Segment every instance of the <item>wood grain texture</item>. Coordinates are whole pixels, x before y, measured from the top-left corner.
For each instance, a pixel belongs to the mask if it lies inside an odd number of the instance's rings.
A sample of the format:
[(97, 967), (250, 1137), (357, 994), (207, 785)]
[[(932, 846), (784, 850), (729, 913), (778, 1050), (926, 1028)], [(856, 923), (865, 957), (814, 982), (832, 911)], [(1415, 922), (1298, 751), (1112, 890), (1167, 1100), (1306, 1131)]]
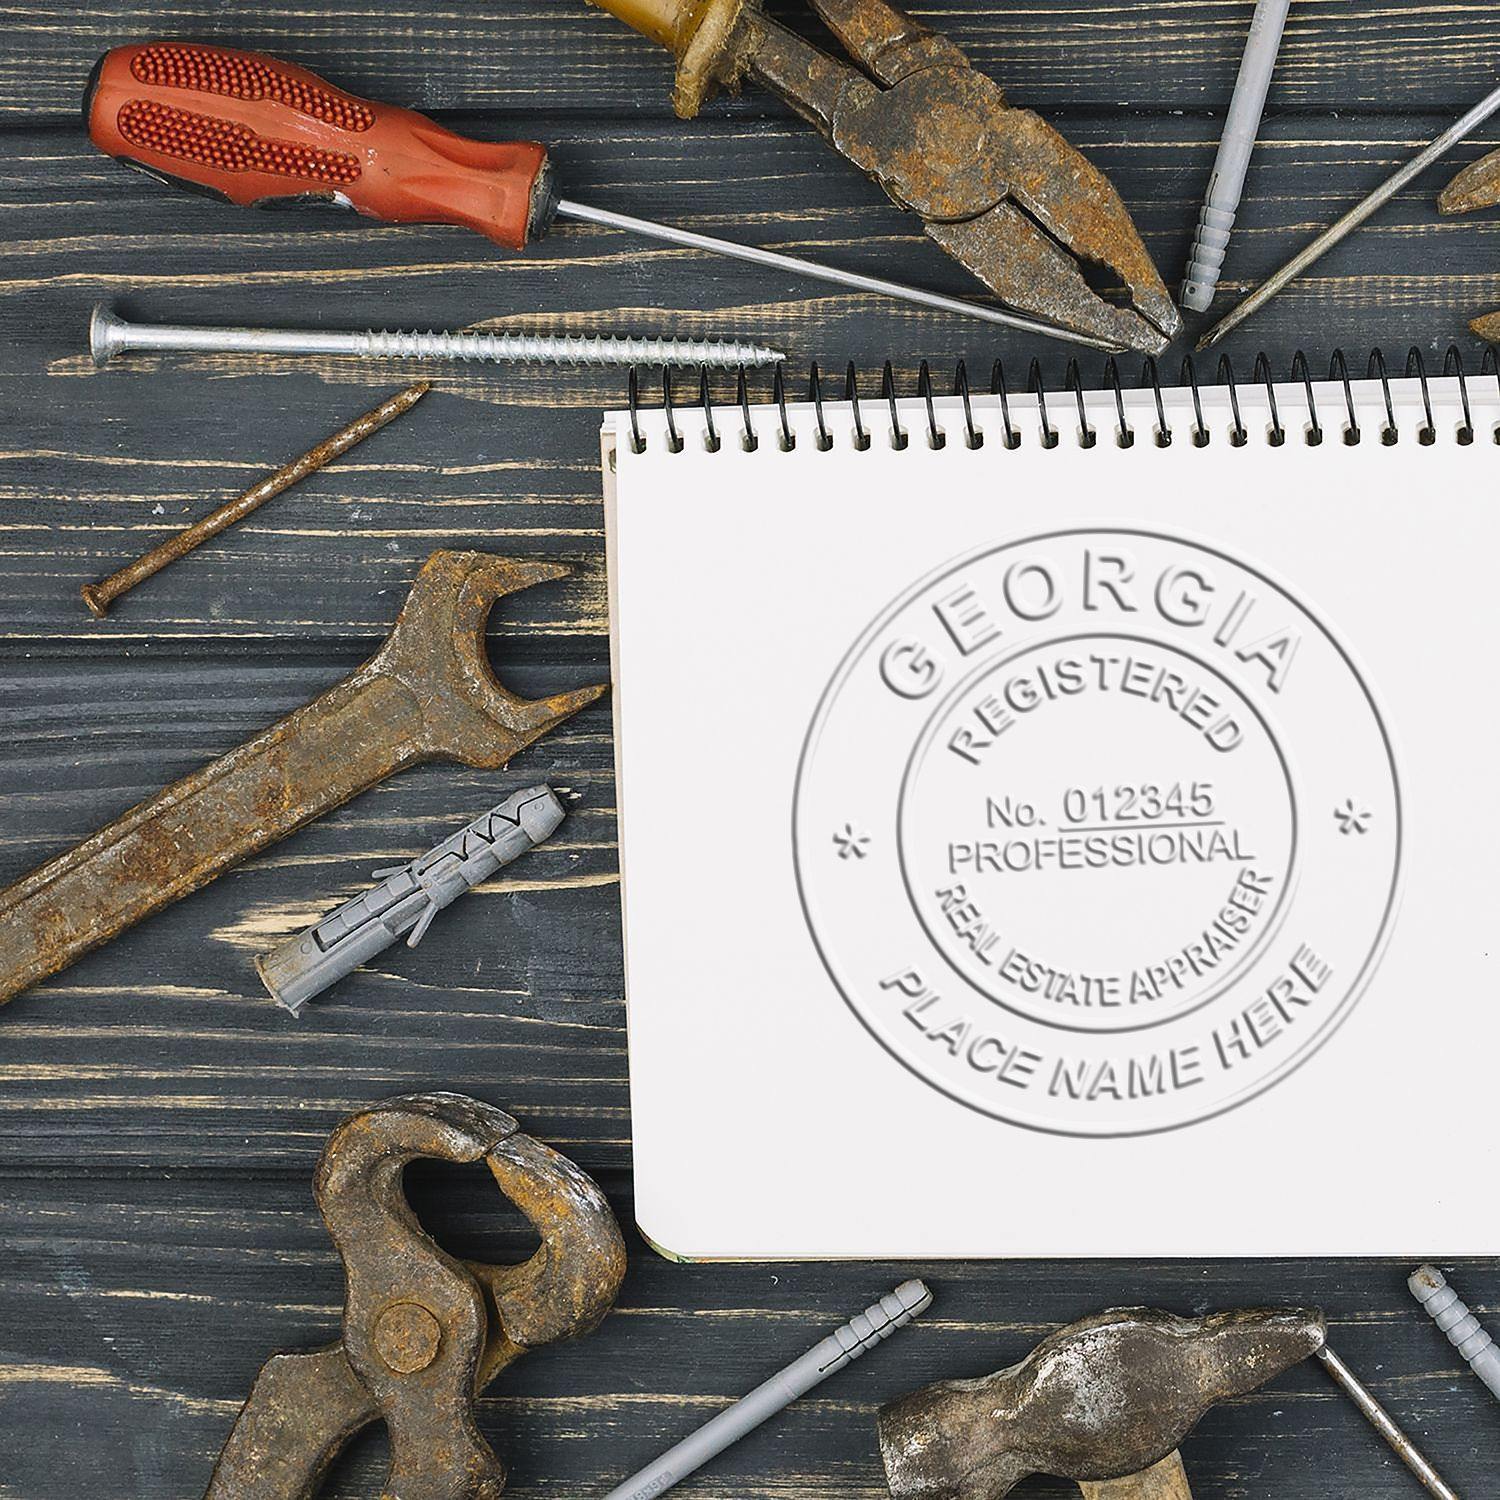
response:
[[(241, 1179), (238, 1202), (204, 1200), (216, 1177), (19, 1180), (0, 1207), (0, 1231), (8, 1250), (0, 1290), (28, 1339), (28, 1353), (0, 1362), (0, 1432), (90, 1430), (93, 1439), (68, 1448), (68, 1488), (145, 1495), (197, 1494), (254, 1373), (270, 1349), (312, 1347), (336, 1337), (342, 1278), (304, 1183), (282, 1176)], [(718, 1497), (820, 1495), (875, 1500), (884, 1493), (872, 1431), (876, 1407), (917, 1384), (961, 1372), (980, 1373), (1020, 1359), (1049, 1328), (1105, 1304), (1158, 1303), (1193, 1311), (1275, 1297), (1322, 1302), (1333, 1318), (1340, 1351), (1440, 1460), (1460, 1493), (1483, 1497), (1493, 1479), (1492, 1406), (1478, 1383), (1449, 1372), (1434, 1349), (1440, 1338), (1413, 1304), (1374, 1311), (1346, 1268), (1271, 1261), (1251, 1266), (1079, 1263), (1062, 1272), (1039, 1264), (909, 1266), (941, 1290), (924, 1318), (721, 1458), (682, 1493)], [(889, 1287), (892, 1268), (841, 1264), (687, 1267), (665, 1264), (631, 1237), (631, 1265), (616, 1313), (587, 1341), (532, 1353), (480, 1402), (482, 1428), (511, 1464), (515, 1496), (597, 1496)], [(1413, 1483), (1316, 1364), (1305, 1363), (1257, 1393), (1212, 1410), (1184, 1448), (1198, 1498), (1265, 1496), (1406, 1499)], [(528, 1245), (480, 1171), (416, 1171), (411, 1192), (427, 1226), (458, 1254), (499, 1260), (523, 1257)], [(7, 1465), (8, 1495), (60, 1494), (59, 1460), (39, 1447)], [(329, 1494), (374, 1495), (382, 1452), (373, 1441), (354, 1450)], [(1403, 1270), (1392, 1262), (1359, 1265), (1365, 1287), (1397, 1285)], [(622, 1215), (630, 1209), (626, 1175), (606, 1172), (602, 1181)], [(1061, 1483), (1037, 1479), (1023, 1493), (1045, 1500), (1078, 1494)], [(326, 1128), (333, 1113), (310, 1107), (308, 1125)]]
[[(106, 0), (81, 9), (58, 0), (14, 0), (0, 12), (0, 112), (22, 121), (72, 118), (93, 60), (109, 46), (164, 36), (217, 39), (284, 55), (333, 76), (343, 86), (428, 110), (478, 109), (635, 119), (667, 117), (670, 74), (668, 54), (581, 0), (459, 0), (395, 8), (348, 0), (311, 6), (272, 0), (249, 9), (200, 0), (166, 6)], [(1251, 0), (1177, 0), (1146, 10), (1128, 0), (1035, 0), (1009, 7), (957, 0), (924, 12), (1023, 104), (1043, 110), (1215, 111), (1234, 80)], [(1277, 108), (1457, 112), (1492, 88), (1500, 19), (1485, 0), (1455, 0), (1437, 7), (1406, 0), (1303, 0), (1290, 15), (1275, 86)], [(827, 36), (793, 0), (776, 0), (769, 9), (816, 41)], [(715, 113), (750, 115), (781, 109), (758, 94), (714, 105)]]
[[(567, 561), (570, 578), (505, 602), (491, 634), (497, 669), (521, 692), (549, 692), (608, 672), (597, 417), (624, 399), (621, 373), (456, 367), (414, 414), (91, 622), (76, 591), (402, 385), (412, 367), (210, 359), (136, 361), (96, 373), (82, 354), (88, 307), (108, 296), (134, 316), (200, 321), (720, 333), (764, 338), (835, 373), (857, 360), (873, 395), (886, 357), (908, 390), (924, 357), (942, 377), (963, 357), (982, 385), (997, 355), (1018, 385), (1032, 356), (1059, 386), (1068, 349), (601, 231), (566, 226), (522, 257), (451, 230), (378, 228), (332, 214), (242, 215), (167, 191), (92, 154), (75, 123), (82, 80), (105, 46), (155, 35), (204, 35), (293, 55), (355, 89), (424, 107), (472, 134), (545, 138), (574, 197), (968, 296), (979, 290), (870, 185), (764, 95), (717, 102), (691, 126), (669, 119), (666, 56), (577, 0), (492, 0), (395, 9), (354, 0), (310, 6), (12, 0), (0, 25), (0, 884), (304, 701), (356, 666), (384, 636), (419, 564), (437, 546), (468, 546)], [(590, 709), (499, 774), (425, 766), (387, 782), (0, 1010), (0, 1498), (199, 1494), (236, 1409), (265, 1355), (334, 1336), (342, 1282), (308, 1189), (321, 1142), (341, 1112), (411, 1088), (454, 1087), (499, 1103), (596, 1174), (628, 1224), (631, 1153), (608, 704)], [(878, 1403), (933, 1377), (984, 1372), (1019, 1358), (1051, 1327), (1108, 1304), (1153, 1303), (1188, 1313), (1242, 1302), (1326, 1305), (1341, 1349), (1469, 1500), (1500, 1492), (1500, 1413), (1403, 1291), (1406, 1264), (1373, 1261), (673, 1267), (634, 1238), (621, 1311), (588, 1341), (528, 1357), (481, 1404), (483, 1428), (510, 1462), (517, 1497), (596, 1495), (908, 1273), (928, 1275), (939, 1301), (921, 1322), (683, 1486), (684, 1497), (877, 1500), (883, 1491), (870, 1425)], [(1047, 112), (1116, 182), (1170, 280), (1183, 263), (1250, 9), (1249, 0), (1184, 4), (954, 1), (926, 12), (1021, 101)], [(1221, 299), (1258, 279), (1492, 85), (1500, 19), (1493, 5), (1300, 0), (1291, 20)], [(1254, 320), (1228, 350), (1242, 379), (1262, 347), (1282, 373), (1296, 350), (1416, 346), (1438, 361), (1477, 310), (1500, 303), (1500, 214), (1441, 222), (1431, 208), (1440, 168)], [(519, 786), (548, 777), (583, 793), (560, 834), (442, 918), (415, 953), (397, 946), (293, 1022), (262, 993), (250, 958), (363, 885), (372, 869), (416, 853)], [(1315, 1366), (1211, 1413), (1185, 1449), (1198, 1500), (1407, 1500), (1416, 1486)], [(454, 1252), (502, 1261), (526, 1254), (525, 1237), (482, 1173), (417, 1169), (410, 1185), (425, 1221)], [(376, 1493), (383, 1448), (375, 1438), (357, 1445), (328, 1490), (338, 1498)], [(1494, 1323), (1500, 1259), (1460, 1265), (1458, 1288)], [(1454, 155), (1454, 168), (1500, 140), (1493, 127)], [(1061, 1500), (1068, 1486), (1035, 1480), (1024, 1493)], [(1412, 1225), (1413, 1260), (1434, 1250)]]

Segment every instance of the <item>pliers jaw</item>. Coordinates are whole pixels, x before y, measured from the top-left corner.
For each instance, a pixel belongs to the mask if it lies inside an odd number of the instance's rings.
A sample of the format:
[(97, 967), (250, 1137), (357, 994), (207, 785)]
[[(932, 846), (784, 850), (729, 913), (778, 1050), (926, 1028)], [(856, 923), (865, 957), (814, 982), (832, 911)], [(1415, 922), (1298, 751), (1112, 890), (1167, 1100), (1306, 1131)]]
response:
[(1500, 151), (1494, 151), (1472, 163), (1457, 174), (1443, 190), (1438, 199), (1439, 211), (1447, 216), (1500, 206)]
[[(1459, 172), (1442, 191), (1438, 199), (1439, 211), (1445, 215), (1456, 215), (1500, 206), (1500, 151), (1495, 151), (1477, 160)], [(1472, 320), (1469, 327), (1479, 337), (1491, 343), (1500, 343), (1500, 312), (1494, 312)]]
[[(452, 1093), (402, 1096), (349, 1116), (333, 1131), (313, 1183), (320, 1210), (345, 1266), (346, 1292), (342, 1338), (319, 1351), (274, 1355), (264, 1366), (215, 1466), (204, 1500), (312, 1500), (327, 1469), (354, 1433), (379, 1418), (387, 1425), (391, 1455), (384, 1500), (499, 1500), (506, 1470), (476, 1425), (475, 1400), (490, 1379), (529, 1350), (590, 1331), (611, 1308), (626, 1265), (618, 1224), (595, 1184), (572, 1163), (520, 1131), (515, 1119), (490, 1105)], [(503, 1194), (530, 1220), (542, 1243), (529, 1259), (513, 1266), (460, 1262), (442, 1251), (421, 1228), (403, 1194), (402, 1170), (418, 1156), (456, 1163), (485, 1161)]]
[[(844, 156), (872, 176), (896, 203), (920, 216), (927, 234), (1013, 308), (1123, 348), (1158, 354), (1181, 328), (1181, 319), (1122, 202), (1107, 178), (1037, 114), (1007, 105), (1000, 87), (971, 67), (960, 48), (883, 0), (810, 0), (859, 67), (834, 58), (764, 15), (756, 0), (602, 0), (606, 8), (672, 49), (679, 61), (673, 107), (690, 118), (717, 84), (735, 89), (746, 76), (772, 90), (808, 121)], [(1077, 262), (1094, 262), (1117, 275), (1130, 294), (1133, 310), (1112, 305), (1092, 291)]]

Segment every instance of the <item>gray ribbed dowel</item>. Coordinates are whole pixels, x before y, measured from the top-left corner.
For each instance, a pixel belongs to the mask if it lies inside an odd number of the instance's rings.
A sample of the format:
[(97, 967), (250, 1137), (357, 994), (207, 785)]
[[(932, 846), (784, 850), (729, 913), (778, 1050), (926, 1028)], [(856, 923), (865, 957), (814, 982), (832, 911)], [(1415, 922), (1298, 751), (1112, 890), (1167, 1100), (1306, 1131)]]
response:
[(931, 1304), (932, 1294), (921, 1280), (909, 1280), (826, 1338), (798, 1360), (775, 1375), (612, 1491), (604, 1500), (650, 1500), (676, 1484), (759, 1425), (916, 1317)]
[(1189, 310), (1203, 312), (1211, 305), (1242, 194), (1243, 187), (1278, 54), (1290, 0), (1257, 0), (1225, 123), (1178, 299)]
[(1446, 1281), (1442, 1273), (1429, 1263), (1420, 1267), (1409, 1277), (1408, 1284), (1411, 1292), (1493, 1395), (1500, 1399), (1500, 1348)]
[(481, 361), (600, 366), (658, 365), (680, 367), (756, 367), (780, 363), (785, 355), (769, 347), (735, 341), (674, 338), (625, 338), (609, 336), (537, 336), (524, 334), (394, 330), (336, 331), (201, 327), (127, 322), (102, 303), (93, 310), (90, 326), (90, 347), (95, 364), (102, 366), (117, 355), (130, 352), (223, 353), (292, 356), (351, 356), (363, 359)]

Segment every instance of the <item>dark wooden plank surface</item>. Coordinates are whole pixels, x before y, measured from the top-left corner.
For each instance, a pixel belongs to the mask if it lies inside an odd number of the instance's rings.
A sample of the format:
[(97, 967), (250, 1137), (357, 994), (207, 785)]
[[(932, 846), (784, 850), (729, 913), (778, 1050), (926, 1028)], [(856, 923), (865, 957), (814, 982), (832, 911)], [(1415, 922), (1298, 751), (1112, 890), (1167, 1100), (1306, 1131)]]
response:
[[(189, 0), (168, 6), (108, 0), (80, 8), (60, 0), (12, 0), (0, 12), (0, 111), (24, 124), (40, 114), (70, 117), (93, 56), (111, 45), (163, 35), (211, 37), (281, 53), (294, 50), (308, 65), (337, 71), (346, 85), (433, 110), (541, 109), (554, 116), (657, 118), (665, 111), (665, 54), (580, 0), (447, 0), (443, 4), (383, 7), (356, 0), (304, 5), (272, 0), (252, 8)], [(1249, 7), (1240, 0), (1181, 0), (1149, 9), (1128, 0), (1036, 0), (1024, 5), (995, 6), (958, 0), (926, 11), (982, 67), (1026, 102), (1049, 112), (1084, 109), (1209, 112), (1222, 105), (1236, 69)], [(1491, 89), (1500, 18), (1484, 0), (1418, 6), (1407, 0), (1302, 0), (1289, 19), (1276, 86), (1281, 108), (1386, 112), (1430, 108), (1454, 114)], [(794, 0), (771, 0), (772, 13), (805, 19)], [(745, 115), (760, 113), (760, 102), (748, 98), (736, 107)]]
[[(451, 544), (565, 559), (575, 574), (498, 612), (493, 651), (507, 678), (532, 693), (599, 678), (608, 670), (596, 419), (624, 393), (618, 374), (461, 368), (400, 425), (92, 623), (75, 589), (396, 387), (409, 370), (207, 359), (92, 369), (81, 354), (88, 306), (107, 295), (138, 316), (229, 321), (719, 332), (764, 337), (826, 368), (1006, 360), (1015, 380), (1034, 354), (1057, 384), (1067, 350), (590, 229), (566, 228), (521, 258), (446, 229), (378, 229), (331, 215), (261, 218), (170, 195), (94, 156), (76, 127), (77, 96), (100, 49), (157, 34), (210, 36), (293, 54), (351, 86), (426, 108), (474, 134), (542, 136), (577, 197), (965, 294), (974, 287), (865, 182), (762, 95), (722, 101), (691, 126), (669, 119), (665, 56), (575, 0), (243, 6), (13, 0), (0, 10), (0, 875), (3, 882), (334, 682), (378, 642), (426, 553)], [(321, 1140), (342, 1111), (407, 1088), (457, 1087), (502, 1104), (593, 1172), (629, 1221), (629, 1135), (609, 716), (601, 705), (496, 775), (432, 766), (390, 781), (0, 1011), (0, 1497), (43, 1500), (79, 1493), (178, 1497), (200, 1492), (232, 1416), (265, 1354), (329, 1338), (341, 1283), (308, 1190)], [(1500, 1492), (1500, 1413), (1405, 1296), (1405, 1262), (931, 1265), (940, 1300), (924, 1322), (683, 1487), (685, 1495), (878, 1497), (883, 1491), (869, 1427), (875, 1404), (921, 1381), (1014, 1361), (1049, 1327), (1110, 1303), (1146, 1301), (1186, 1311), (1244, 1302), (1314, 1302), (1329, 1308), (1341, 1346), (1470, 1500)], [(677, 1267), (655, 1259), (635, 1237), (620, 1313), (585, 1343), (532, 1356), (483, 1402), (484, 1428), (512, 1463), (515, 1495), (595, 1495), (895, 1280), (893, 1266)], [(927, 12), (1023, 102), (1046, 111), (1113, 176), (1170, 278), (1180, 270), (1248, 16), (1249, 2), (953, 4)], [(1500, 17), (1493, 5), (1303, 0), (1294, 10), (1231, 262), (1231, 288), (1257, 279), (1492, 84)], [(1262, 346), (1283, 371), (1296, 347), (1443, 351), (1480, 307), (1500, 304), (1499, 215), (1440, 222), (1431, 207), (1437, 171), (1255, 320), (1229, 349), (1242, 374)], [(292, 1024), (261, 993), (250, 956), (513, 788), (546, 776), (585, 794), (560, 836), (439, 922), (417, 953), (397, 950)], [(1200, 1500), (1402, 1500), (1416, 1487), (1314, 1366), (1212, 1414), (1187, 1447)], [(419, 1171), (412, 1188), (426, 1221), (458, 1252), (497, 1260), (524, 1253), (524, 1240), (481, 1175)], [(362, 1442), (331, 1486), (339, 1496), (375, 1493), (382, 1448)], [(1462, 1265), (1463, 1289), (1492, 1316), (1500, 1295), (1500, 1259)], [(1493, 127), (1456, 155), (1455, 165), (1500, 140)]]

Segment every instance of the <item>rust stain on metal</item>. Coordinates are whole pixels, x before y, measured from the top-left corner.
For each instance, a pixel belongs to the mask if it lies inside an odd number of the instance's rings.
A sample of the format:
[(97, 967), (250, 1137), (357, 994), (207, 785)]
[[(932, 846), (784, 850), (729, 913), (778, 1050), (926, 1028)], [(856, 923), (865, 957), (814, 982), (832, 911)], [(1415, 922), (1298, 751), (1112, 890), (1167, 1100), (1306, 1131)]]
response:
[(1451, 215), (1500, 206), (1500, 151), (1495, 151), (1477, 160), (1459, 172), (1441, 192), (1438, 202), (1440, 212)]
[[(715, 86), (736, 88), (746, 76), (775, 92), (819, 131), (839, 153), (871, 175), (897, 204), (920, 215), (930, 236), (1012, 307), (1124, 347), (1159, 354), (1181, 328), (1181, 319), (1120, 197), (1107, 178), (1038, 115), (1008, 106), (1000, 86), (973, 69), (958, 46), (883, 0), (812, 0), (813, 7), (858, 65), (857, 69), (818, 49), (763, 13), (757, 0), (595, 0), (603, 7), (670, 48), (679, 60), (673, 107), (691, 118)], [(1135, 310), (1113, 306), (1093, 292), (1073, 257), (1107, 267), (1123, 280)]]
[[(498, 1373), (533, 1348), (592, 1331), (612, 1307), (627, 1261), (617, 1222), (597, 1186), (571, 1162), (522, 1132), (512, 1116), (456, 1093), (398, 1097), (346, 1118), (329, 1137), (313, 1185), (319, 1208), (346, 1270), (346, 1300), (340, 1341), (314, 1352), (274, 1355), (263, 1367), (214, 1469), (205, 1500), (311, 1500), (326, 1470), (354, 1433), (377, 1419), (386, 1421), (392, 1450), (386, 1497), (420, 1494), (427, 1500), (492, 1500), (504, 1490), (506, 1469), (475, 1426), (474, 1400)], [(402, 1169), (420, 1156), (458, 1163), (484, 1162), (505, 1194), (541, 1236), (541, 1248), (523, 1264), (502, 1266), (456, 1261), (421, 1230), (403, 1194)]]
[(128, 927), (212, 880), (231, 866), (405, 767), (427, 760), (448, 760), (492, 770), (607, 691), (601, 684), (529, 702), (500, 684), (489, 663), (484, 640), (490, 609), (503, 596), (567, 575), (566, 567), (475, 552), (437, 551), (425, 563), (389, 636), (374, 656), (349, 677), (258, 736), (176, 783), (0, 892), (0, 1003)]
[(116, 599), (255, 511), (259, 507), (336, 460), (412, 408), (431, 388), (431, 382), (419, 382), (398, 393), (257, 483), (198, 522), (180, 530), (165, 541), (101, 581), (81, 586), (80, 595), (94, 617), (103, 619)]
[(1493, 344), (1500, 344), (1500, 312), (1494, 312), (1471, 320), (1470, 327), (1473, 333), (1480, 338)]
[[(1438, 203), (1440, 213), (1454, 215), (1500, 206), (1500, 151), (1494, 151), (1480, 158), (1459, 172), (1440, 193)], [(1469, 325), (1473, 333), (1490, 343), (1500, 343), (1500, 311), (1473, 319)]]
[(1085, 1318), (1048, 1337), (1023, 1361), (986, 1378), (935, 1383), (887, 1406), (879, 1414), (879, 1439), (891, 1494), (899, 1500), (954, 1500), (978, 1494), (997, 1500), (1033, 1472), (1088, 1484), (1133, 1479), (1107, 1492), (1118, 1500), (1144, 1500), (1174, 1478), (1171, 1455), (1211, 1405), (1252, 1390), (1323, 1347), (1326, 1332), (1322, 1314), (1314, 1310), (1236, 1310), (1190, 1320), (1152, 1309), (1124, 1309)]

